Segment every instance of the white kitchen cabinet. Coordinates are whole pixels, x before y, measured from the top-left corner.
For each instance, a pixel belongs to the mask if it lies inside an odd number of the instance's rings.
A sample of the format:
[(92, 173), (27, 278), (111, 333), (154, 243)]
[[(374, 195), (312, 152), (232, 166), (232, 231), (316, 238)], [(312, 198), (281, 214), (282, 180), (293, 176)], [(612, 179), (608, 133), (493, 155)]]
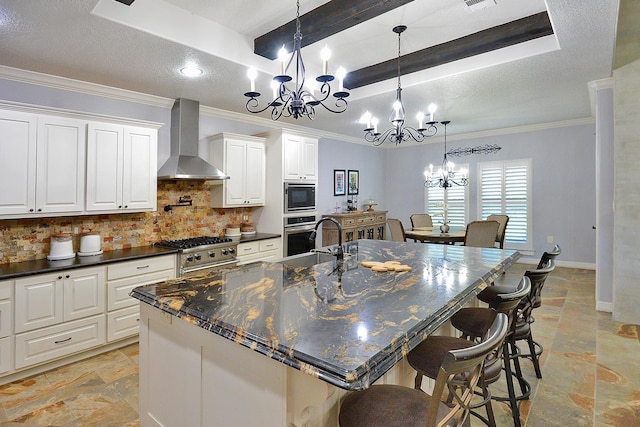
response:
[(81, 213), (84, 207), (85, 173), (86, 122), (81, 120), (9, 111), (0, 111), (1, 154), (0, 159), (0, 215), (23, 216), (68, 213)]
[(90, 122), (88, 126), (87, 159), (87, 192), (86, 211), (91, 212), (100, 211), (123, 212), (151, 211), (156, 209), (157, 175), (157, 129), (128, 126), (105, 123)]
[(281, 244), (281, 238), (273, 238), (257, 241), (239, 243), (237, 249), (237, 259), (238, 265), (242, 265), (262, 261), (272, 261), (282, 257)]
[(295, 135), (287, 134), (283, 134), (283, 179), (286, 181), (317, 181), (318, 176), (317, 171), (318, 143), (317, 139)]
[(116, 263), (107, 265), (107, 341), (110, 342), (138, 334), (139, 328), (139, 301), (129, 296), (132, 289), (136, 287), (172, 279), (176, 277), (176, 255), (164, 255), (160, 256)]
[(32, 276), (15, 280), (15, 332), (20, 333), (96, 314), (105, 313), (105, 267), (91, 267), (93, 268), (76, 269), (53, 273)]
[(12, 342), (13, 338), (13, 303), (12, 299), (13, 287), (13, 281), (0, 282), (0, 375), (7, 373), (12, 369), (12, 359), (11, 359), (13, 352)]
[(244, 206), (262, 206), (265, 202), (265, 147), (263, 138), (231, 134), (219, 134), (210, 138), (211, 144), (209, 162), (215, 165), (222, 161), (222, 169), (231, 178), (220, 185), (213, 186), (211, 197), (211, 206), (221, 208)]
[(15, 369), (20, 369), (95, 347), (105, 344), (105, 314), (94, 316), (35, 330), (21, 334), (15, 336), (16, 347)]

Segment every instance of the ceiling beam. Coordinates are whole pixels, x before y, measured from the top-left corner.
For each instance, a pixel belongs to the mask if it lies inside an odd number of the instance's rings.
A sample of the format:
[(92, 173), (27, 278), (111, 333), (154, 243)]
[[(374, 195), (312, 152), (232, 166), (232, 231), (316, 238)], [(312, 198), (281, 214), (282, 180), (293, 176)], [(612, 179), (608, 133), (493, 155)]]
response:
[[(382, 14), (413, 1), (414, 0), (333, 0), (305, 14), (300, 16), (301, 32), (303, 36), (302, 41), (302, 48)], [(283, 44), (289, 53), (293, 51), (293, 36), (296, 31), (296, 24), (295, 19), (259, 37), (254, 40), (254, 53), (272, 60), (277, 58), (277, 53)]]
[[(400, 56), (400, 69), (402, 75), (419, 71), (517, 44), (523, 42), (553, 34), (553, 30), (547, 11), (491, 28), (454, 40), (404, 55)], [(349, 72), (344, 81), (344, 86), (350, 90), (396, 77), (397, 73), (397, 57), (380, 63)]]

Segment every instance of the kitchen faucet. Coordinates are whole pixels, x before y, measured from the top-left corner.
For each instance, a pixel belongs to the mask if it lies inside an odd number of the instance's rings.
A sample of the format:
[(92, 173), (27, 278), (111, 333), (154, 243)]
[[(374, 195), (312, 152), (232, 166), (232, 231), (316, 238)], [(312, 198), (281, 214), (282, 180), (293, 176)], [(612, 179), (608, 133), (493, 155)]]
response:
[(337, 226), (338, 230), (338, 244), (337, 248), (330, 253), (335, 256), (338, 262), (338, 264), (342, 264), (344, 259), (344, 253), (342, 245), (342, 228), (340, 223), (336, 220), (330, 217), (323, 217), (316, 223), (314, 231), (310, 234), (309, 239), (310, 241), (314, 242), (314, 249), (315, 247), (315, 239), (317, 234), (317, 230), (320, 224), (324, 221), (331, 221)]

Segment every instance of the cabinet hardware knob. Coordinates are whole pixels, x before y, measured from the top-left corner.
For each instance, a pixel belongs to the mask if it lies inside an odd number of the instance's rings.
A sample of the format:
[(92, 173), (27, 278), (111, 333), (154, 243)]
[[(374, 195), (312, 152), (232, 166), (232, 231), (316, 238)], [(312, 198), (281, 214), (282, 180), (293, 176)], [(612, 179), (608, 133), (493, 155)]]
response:
[(30, 211), (28, 212), (32, 212), (35, 210), (32, 208), (28, 210)]
[(40, 208), (38, 208), (37, 211), (40, 212), (43, 210)]
[(62, 276), (58, 276), (58, 280), (61, 280), (62, 278)]
[(58, 344), (70, 341), (72, 338), (73, 337), (69, 337), (66, 339), (62, 340), (54, 341), (55, 344)]
[(119, 205), (118, 207), (119, 209), (122, 208), (122, 205)]
[(66, 275), (65, 278), (70, 278), (70, 275)]
[(124, 207), (125, 209), (128, 208), (128, 205), (125, 205)]

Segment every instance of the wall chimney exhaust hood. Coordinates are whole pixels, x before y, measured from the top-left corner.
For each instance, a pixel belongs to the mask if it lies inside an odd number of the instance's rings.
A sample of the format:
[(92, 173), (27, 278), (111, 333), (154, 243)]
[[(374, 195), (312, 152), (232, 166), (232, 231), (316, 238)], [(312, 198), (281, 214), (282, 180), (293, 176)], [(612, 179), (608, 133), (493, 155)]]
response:
[(185, 179), (218, 180), (230, 179), (227, 175), (198, 156), (199, 128), (199, 102), (183, 98), (179, 98), (175, 101), (171, 111), (170, 148), (170, 156), (158, 172), (158, 179)]

